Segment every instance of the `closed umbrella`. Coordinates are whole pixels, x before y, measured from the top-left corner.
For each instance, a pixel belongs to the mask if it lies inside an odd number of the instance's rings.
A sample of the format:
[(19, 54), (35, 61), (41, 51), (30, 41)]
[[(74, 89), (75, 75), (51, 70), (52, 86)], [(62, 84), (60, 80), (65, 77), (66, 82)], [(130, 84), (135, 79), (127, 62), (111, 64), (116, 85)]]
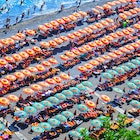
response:
[(35, 102), (35, 103), (32, 104), (32, 106), (36, 108), (38, 110), (40, 110), (44, 108), (45, 106), (40, 103)]
[(127, 86), (132, 89), (136, 89), (137, 87), (134, 83), (130, 82), (129, 83), (128, 81)]
[(96, 120), (92, 120), (91, 124), (93, 124), (91, 125), (97, 128), (101, 128), (103, 124), (102, 123), (100, 120), (94, 119)]
[(113, 90), (113, 91), (117, 93), (124, 94), (124, 91), (122, 89), (114, 87)]
[(130, 61), (132, 62), (131, 63), (135, 64), (136, 65), (140, 65), (140, 60), (134, 59)]
[(86, 91), (87, 88), (81, 84), (76, 85), (76, 87), (81, 91)]
[(79, 104), (78, 106), (78, 110), (82, 112), (87, 112), (88, 111), (88, 107), (87, 106), (83, 104)]
[(82, 137), (81, 136), (81, 134), (79, 132), (75, 131), (70, 131), (69, 134), (70, 135), (73, 137), (78, 138)]
[(103, 78), (110, 79), (114, 77), (109, 73), (103, 73), (102, 76)]
[(32, 115), (36, 113), (37, 112), (36, 108), (35, 108), (31, 106), (26, 106), (25, 108), (24, 106), (24, 111), (28, 114)]
[(75, 94), (79, 94), (80, 92), (80, 90), (76, 87), (71, 87), (69, 90)]
[(126, 62), (128, 63), (125, 63), (125, 65), (131, 68), (136, 68), (138, 67), (134, 64), (130, 62)]
[(59, 120), (61, 122), (66, 122), (67, 120), (68, 119), (64, 116), (59, 114), (55, 116), (55, 119)]
[(54, 119), (50, 118), (49, 120), (48, 118), (48, 122), (52, 127), (56, 127), (60, 125), (60, 121), (59, 121), (56, 119)]
[(57, 93), (56, 95), (55, 93), (55, 97), (59, 99), (60, 100), (66, 100), (66, 96), (65, 95), (61, 93)]
[(51, 102), (53, 104), (57, 104), (61, 101), (57, 98), (55, 97), (49, 97), (47, 100)]
[(42, 104), (46, 107), (50, 107), (54, 105), (53, 104), (46, 100), (42, 101), (41, 104)]
[(43, 133), (45, 130), (45, 129), (39, 126), (32, 126), (32, 130), (35, 132), (39, 133)]
[(91, 82), (87, 81), (83, 81), (82, 83), (83, 85), (88, 87), (92, 87), (93, 85)]
[(73, 96), (73, 92), (69, 90), (63, 90), (62, 93), (63, 94), (67, 97), (72, 97)]
[(16, 111), (15, 113), (14, 111), (14, 116), (20, 117), (21, 118), (25, 118), (27, 115), (28, 114), (24, 111)]
[(69, 111), (63, 111), (61, 114), (67, 118), (67, 119), (70, 118), (71, 118), (75, 115)]
[(45, 122), (41, 122), (39, 125), (39, 126), (48, 131), (52, 130), (51, 129), (51, 125), (49, 123)]
[(136, 100), (132, 100), (130, 103), (130, 105), (131, 105), (135, 108), (140, 109), (140, 102)]
[(133, 83), (137, 86), (139, 87), (140, 85), (140, 80), (136, 79), (131, 81), (133, 82), (131, 83)]

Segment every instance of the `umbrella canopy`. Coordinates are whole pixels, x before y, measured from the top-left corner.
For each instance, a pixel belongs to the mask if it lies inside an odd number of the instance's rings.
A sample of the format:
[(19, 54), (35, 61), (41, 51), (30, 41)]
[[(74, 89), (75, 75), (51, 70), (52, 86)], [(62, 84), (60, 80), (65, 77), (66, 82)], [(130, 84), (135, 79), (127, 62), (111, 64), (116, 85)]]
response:
[(59, 114), (55, 116), (55, 120), (56, 119), (61, 122), (66, 122), (67, 120), (67, 118), (63, 115), (62, 115)]
[(100, 96), (102, 100), (106, 102), (110, 102), (111, 99), (106, 95), (102, 95)]
[(129, 103), (135, 108), (136, 108), (140, 109), (140, 102), (136, 100), (133, 100)]
[(140, 57), (135, 57), (137, 58), (135, 59), (140, 61)]
[(129, 83), (128, 81), (127, 86), (132, 89), (136, 89), (137, 87), (134, 83), (130, 82)]
[(114, 87), (113, 90), (114, 91), (117, 93), (124, 94), (124, 91), (121, 89)]
[(133, 83), (137, 86), (139, 87), (140, 85), (140, 80), (136, 79), (131, 81), (133, 82), (131, 83)]
[(0, 123), (0, 131), (5, 129), (5, 127), (3, 123)]
[(39, 125), (40, 127), (48, 131), (52, 130), (51, 129), (51, 125), (49, 123), (45, 122), (41, 122)]
[(0, 97), (0, 105), (4, 106), (8, 106), (10, 103), (10, 102), (7, 98), (3, 97)]
[(91, 124), (93, 124), (91, 125), (97, 128), (101, 128), (103, 124), (102, 123), (100, 120), (94, 119), (96, 120), (92, 120)]
[(53, 104), (46, 100), (42, 101), (41, 104), (42, 104), (46, 107), (50, 107), (54, 105)]
[(50, 118), (49, 120), (48, 118), (48, 122), (52, 127), (56, 127), (60, 125), (60, 121), (59, 121), (56, 119), (54, 119)]
[(61, 73), (60, 76), (63, 80), (67, 80), (71, 77), (69, 75), (65, 73)]
[(54, 97), (49, 97), (47, 100), (54, 104), (58, 104), (60, 101), (58, 98)]
[(102, 76), (103, 78), (110, 79), (114, 77), (109, 73), (103, 73)]
[(70, 118), (71, 118), (75, 115), (69, 111), (63, 111), (61, 114), (67, 118), (67, 119)]
[(91, 82), (87, 81), (83, 81), (82, 83), (83, 85), (88, 87), (92, 87), (93, 85)]
[(122, 68), (126, 71), (130, 71), (131, 70), (128, 66), (122, 65), (121, 68)]
[(139, 129), (140, 127), (140, 122), (133, 122), (132, 125), (134, 128)]
[(69, 134), (70, 135), (73, 137), (78, 138), (82, 137), (81, 136), (81, 134), (79, 132), (75, 131), (70, 131)]
[(116, 69), (115, 67), (115, 71), (116, 71), (121, 74), (124, 74), (125, 72), (126, 71), (122, 68), (121, 67), (117, 67)]
[(136, 68), (138, 67), (134, 64), (130, 62), (126, 62), (128, 63), (125, 63), (125, 65), (131, 68)]
[(140, 60), (134, 59), (130, 61), (132, 62), (131, 63), (135, 64), (136, 65), (140, 65)]
[(14, 112), (14, 116), (21, 117), (19, 118), (24, 118), (28, 115), (27, 114), (26, 112), (21, 110), (22, 111), (18, 111)]
[(87, 88), (83, 85), (81, 84), (76, 85), (76, 87), (81, 91), (86, 91)]
[(87, 112), (88, 111), (88, 107), (87, 106), (83, 104), (79, 104), (78, 106), (78, 110), (82, 112)]
[(109, 70), (106, 72), (112, 75), (118, 75), (119, 73), (117, 71), (113, 70)]
[(35, 132), (39, 133), (43, 133), (45, 130), (45, 129), (39, 126), (32, 126), (32, 130)]
[(32, 84), (31, 87), (34, 91), (41, 91), (42, 89), (42, 87), (40, 85), (36, 84)]
[(76, 129), (78, 130), (77, 131), (80, 133), (83, 131), (87, 134), (85, 135), (89, 135), (89, 131), (85, 128), (84, 127), (80, 127)]
[(45, 106), (43, 104), (35, 102), (35, 103), (32, 104), (32, 106), (36, 108), (38, 110), (43, 109)]
[(55, 93), (55, 97), (59, 99), (60, 100), (66, 100), (66, 96), (65, 95), (61, 93), (57, 93), (56, 95)]
[(72, 87), (68, 89), (75, 94), (79, 94), (80, 92), (80, 90), (76, 87)]
[(18, 102), (19, 98), (15, 95), (13, 95), (11, 94), (6, 97), (12, 102)]
[(73, 92), (69, 90), (63, 90), (62, 93), (63, 94), (67, 97), (72, 97), (73, 96)]
[(90, 108), (95, 108), (96, 106), (97, 105), (93, 102), (89, 100), (88, 100), (84, 103)]
[(34, 90), (33, 90), (30, 88), (27, 88), (23, 89), (23, 92), (28, 95), (34, 94)]
[(36, 108), (35, 108), (31, 106), (27, 106), (23, 108), (25, 109), (24, 110), (26, 113), (32, 115), (30, 114), (35, 114), (37, 112)]

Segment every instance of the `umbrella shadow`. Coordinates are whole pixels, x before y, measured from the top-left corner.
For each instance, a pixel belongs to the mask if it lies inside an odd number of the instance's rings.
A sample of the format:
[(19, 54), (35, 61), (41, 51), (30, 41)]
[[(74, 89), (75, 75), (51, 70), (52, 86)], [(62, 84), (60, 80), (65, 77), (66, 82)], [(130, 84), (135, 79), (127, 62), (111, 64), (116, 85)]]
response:
[(24, 129), (28, 128), (28, 125), (24, 123), (18, 123), (17, 125), (20, 129), (24, 130)]

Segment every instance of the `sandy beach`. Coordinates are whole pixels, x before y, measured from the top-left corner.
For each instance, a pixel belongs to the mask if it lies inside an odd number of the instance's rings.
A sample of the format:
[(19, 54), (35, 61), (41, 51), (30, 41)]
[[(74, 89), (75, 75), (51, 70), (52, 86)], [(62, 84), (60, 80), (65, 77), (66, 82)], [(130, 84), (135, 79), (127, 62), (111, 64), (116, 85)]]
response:
[[(5, 29), (0, 29), (0, 37), (1, 39), (10, 37), (11, 36), (17, 33), (18, 30), (23, 30), (27, 28), (32, 29), (37, 29), (38, 25), (54, 20), (61, 17), (70, 15), (72, 13), (76, 10), (76, 7), (72, 7), (72, 8), (65, 9), (61, 12), (59, 13), (57, 12), (49, 14), (38, 16), (34, 18), (18, 23), (18, 24), (11, 27), (9, 28), (11, 29), (6, 30), (6, 35), (4, 32)], [(39, 135), (37, 133), (29, 134), (28, 132), (31, 128), (31, 126), (30, 126), (24, 130), (21, 129), (16, 126), (14, 126), (18, 129), (18, 133), (17, 134), (13, 136), (12, 140), (30, 140), (37, 135)], [(98, 1), (87, 3), (83, 5), (82, 4), (78, 10), (87, 11), (92, 9), (90, 8), (93, 8), (98, 5), (102, 5), (109, 1), (113, 1), (111, 0), (103, 0), (99, 1), (99, 0)], [(83, 62), (85, 61), (82, 61), (81, 63), (66, 71), (65, 70), (66, 73), (70, 72), (71, 76), (74, 77), (75, 77), (81, 73), (77, 70), (77, 67), (86, 63), (90, 61)], [(112, 100), (116, 94), (116, 93), (112, 91), (112, 92), (107, 91), (103, 91), (101, 92), (97, 92), (97, 94), (95, 95), (93, 95), (93, 100), (95, 103), (99, 95), (105, 94), (109, 96)], [(93, 77), (88, 80), (94, 84), (92, 85), (96, 85), (87, 91), (94, 90), (97, 85), (99, 84), (99, 80), (100, 76), (97, 77), (99, 78), (95, 78)], [(56, 54), (55, 56), (54, 56), (59, 63), (62, 63), (62, 61), (59, 56), (64, 53), (64, 50), (60, 49)], [(121, 109), (117, 109), (117, 111), (114, 115), (114, 119), (115, 118), (117, 114), (124, 111), (124, 109), (128, 109), (131, 107), (129, 106), (123, 105)], [(125, 83), (116, 87), (123, 89), (125, 87), (126, 92), (130, 90), (129, 89), (126, 85), (126, 83), (129, 81), (125, 81)], [(91, 127), (91, 121), (84, 123), (78, 127), (82, 127), (89, 128), (90, 125)], [(61, 134), (58, 138), (55, 138), (55, 140), (64, 140), (64, 139), (66, 135), (67, 137), (68, 133), (63, 133), (65, 134)], [(81, 26), (77, 26), (75, 29), (75, 31), (76, 31), (85, 27), (89, 24), (85, 23)], [(13, 123), (13, 118), (12, 120), (11, 115), (7, 115), (6, 119), (10, 124)], [(23, 88), (20, 88), (22, 89), (15, 91), (17, 92), (11, 93), (19, 96), (22, 92)], [(53, 37), (49, 37), (46, 39), (41, 40), (43, 41), (47, 41), (55, 38), (57, 36), (55, 35), (51, 36)], [(71, 111), (73, 114), (77, 106), (75, 104), (73, 108), (68, 111)], [(102, 106), (106, 106), (104, 105), (106, 104), (101, 101), (99, 101), (99, 107)], [(64, 32), (63, 32), (60, 34), (66, 36), (68, 33)], [(140, 79), (140, 75), (137, 75), (139, 76), (132, 78), (135, 79)], [(27, 47), (24, 48), (19, 51), (24, 51)], [(32, 64), (29, 66), (33, 66), (36, 64)], [(140, 120), (140, 116), (136, 119)], [(39, 45), (39, 43), (36, 43), (36, 45)], [(77, 111), (77, 115), (79, 113), (81, 113)], [(70, 33), (74, 31), (72, 31), (68, 32)], [(32, 47), (32, 45), (28, 46), (31, 47)], [(102, 83), (104, 80), (103, 78)], [(113, 15), (112, 18), (114, 18)], [(129, 128), (132, 129), (132, 127)], [(117, 95), (120, 96), (122, 95)]]

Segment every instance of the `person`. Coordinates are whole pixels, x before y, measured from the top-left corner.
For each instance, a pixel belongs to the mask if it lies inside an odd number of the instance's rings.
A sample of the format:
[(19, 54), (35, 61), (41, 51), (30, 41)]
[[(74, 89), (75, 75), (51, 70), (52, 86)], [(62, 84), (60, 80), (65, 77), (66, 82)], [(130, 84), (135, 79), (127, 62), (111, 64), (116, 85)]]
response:
[(24, 0), (21, 0), (20, 3), (20, 7), (24, 2)]
[(64, 5), (62, 4), (60, 9), (59, 12), (62, 12), (64, 9)]
[(21, 21), (24, 17), (25, 15), (24, 11), (21, 16)]
[(18, 15), (16, 18), (16, 25), (18, 22)]
[(45, 4), (45, 1), (44, 1), (40, 8), (40, 10), (41, 12)]
[(30, 9), (28, 9), (27, 13), (28, 17), (30, 13)]
[(37, 6), (35, 4), (34, 7), (34, 13), (36, 10)]

